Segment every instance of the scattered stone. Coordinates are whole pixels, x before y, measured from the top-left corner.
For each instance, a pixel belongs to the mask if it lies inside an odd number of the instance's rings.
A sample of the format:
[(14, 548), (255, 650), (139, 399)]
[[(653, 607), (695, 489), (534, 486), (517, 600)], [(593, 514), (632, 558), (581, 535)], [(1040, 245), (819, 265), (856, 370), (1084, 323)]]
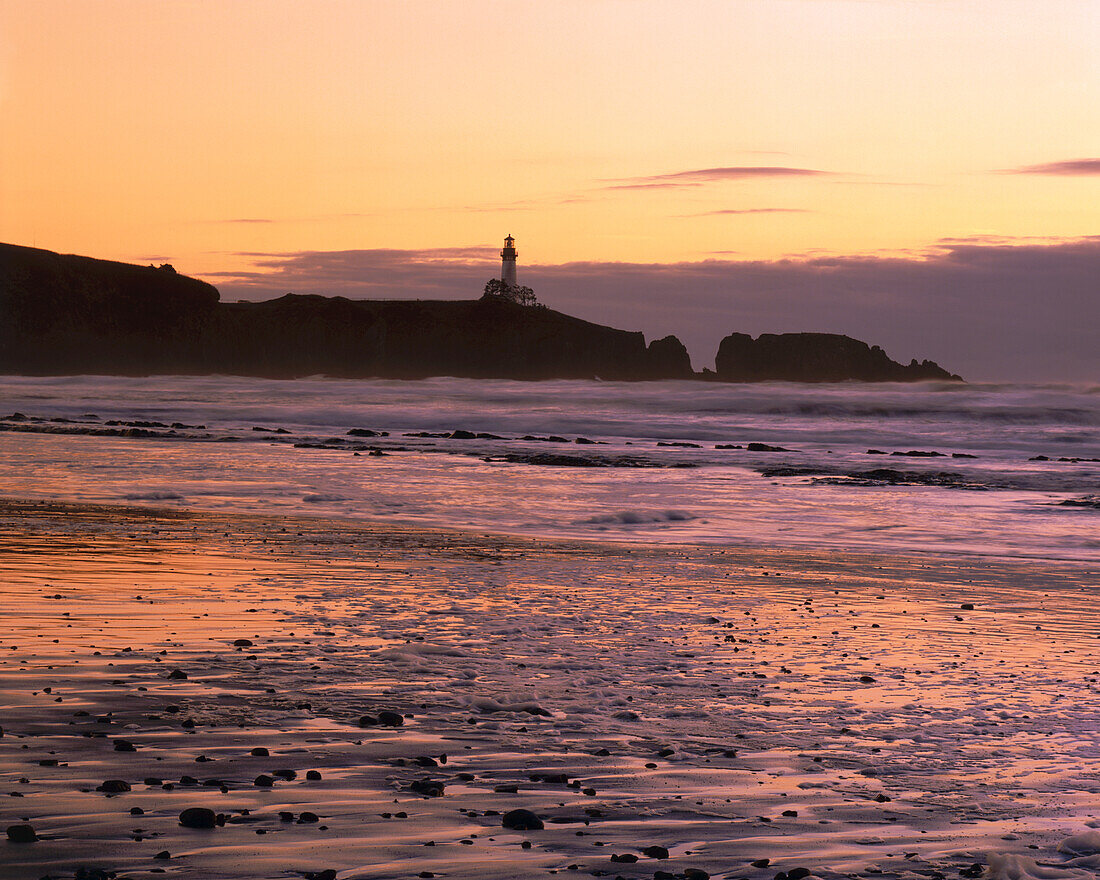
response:
[(246, 638), (239, 638), (241, 639), (236, 639), (233, 643), (234, 646), (239, 647), (251, 647), (254, 643), (250, 640)]
[(256, 757), (269, 757), (269, 750), (264, 747), (256, 747), (251, 750), (250, 755)]
[(320, 772), (315, 770), (309, 770), (306, 774), (306, 779), (310, 781), (318, 781), (322, 779), (322, 776)]
[(443, 796), (445, 787), (443, 782), (433, 780), (427, 778), (413, 781), (409, 786), (409, 790), (427, 797), (439, 797)]
[(120, 752), (136, 752), (136, 747), (131, 741), (120, 739), (114, 742), (114, 750)]
[(176, 668), (171, 671), (168, 675), (167, 678), (171, 680), (184, 680), (188, 679), (187, 673), (180, 669)]
[(270, 776), (265, 774), (261, 774), (256, 777), (253, 784), (257, 787), (267, 787), (269, 788), (274, 786), (274, 779)]
[(319, 822), (319, 815), (309, 811), (304, 811), (299, 816), (297, 820), (297, 824), (311, 824)]
[(202, 808), (195, 807), (186, 809), (179, 814), (179, 824), (184, 827), (195, 829), (213, 829), (217, 824), (217, 816), (213, 811), (207, 808)]
[(395, 727), (404, 725), (404, 717), (399, 713), (387, 710), (383, 710), (378, 713), (378, 720), (381, 725)]
[(97, 786), (96, 790), (108, 794), (117, 794), (131, 791), (130, 784), (122, 780), (108, 780)]
[(620, 863), (628, 863), (632, 864), (638, 862), (638, 857), (635, 855), (627, 853), (628, 854), (613, 854), (610, 860), (611, 862)]
[(525, 809), (517, 809), (506, 812), (502, 818), (502, 827), (514, 830), (540, 830), (544, 829), (544, 823), (537, 815), (530, 811)]
[(643, 854), (649, 858), (661, 860), (668, 859), (669, 857), (669, 852), (667, 848), (658, 845), (654, 845), (645, 848), (642, 850)]
[(8, 826), (6, 830), (6, 834), (9, 841), (13, 843), (30, 843), (35, 842), (39, 839), (32, 825), (23, 823)]

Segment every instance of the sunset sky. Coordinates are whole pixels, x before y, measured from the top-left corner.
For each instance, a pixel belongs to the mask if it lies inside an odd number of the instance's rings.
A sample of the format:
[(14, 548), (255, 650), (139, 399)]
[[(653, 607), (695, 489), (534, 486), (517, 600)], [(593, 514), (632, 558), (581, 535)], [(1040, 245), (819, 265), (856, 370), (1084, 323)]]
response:
[[(362, 296), (477, 296), (505, 233), (516, 235), (521, 276), (549, 306), (654, 335), (677, 332), (703, 366), (724, 333), (805, 330), (874, 334), (896, 358), (935, 357), (957, 370), (991, 378), (1094, 378), (1100, 257), (1100, 4), (1094, 0), (703, 0), (676, 3), (621, 0), (374, 2), (367, 0), (132, 0), (3, 2), (0, 11), (0, 240), (125, 261), (165, 261), (217, 284), (227, 299), (300, 291)], [(997, 316), (985, 350), (966, 348), (965, 335), (978, 333), (982, 313)], [(1030, 372), (1008, 353), (1021, 344), (1033, 346)]]

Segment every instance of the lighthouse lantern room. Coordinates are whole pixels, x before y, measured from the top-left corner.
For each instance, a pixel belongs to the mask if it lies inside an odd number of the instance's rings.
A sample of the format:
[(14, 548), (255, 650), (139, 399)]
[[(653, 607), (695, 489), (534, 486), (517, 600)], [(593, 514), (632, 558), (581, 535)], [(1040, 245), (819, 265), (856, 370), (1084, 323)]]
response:
[(510, 234), (505, 238), (504, 247), (501, 252), (502, 263), (501, 278), (502, 283), (510, 287), (516, 287), (517, 283), (516, 264), (517, 252), (514, 246), (514, 239)]

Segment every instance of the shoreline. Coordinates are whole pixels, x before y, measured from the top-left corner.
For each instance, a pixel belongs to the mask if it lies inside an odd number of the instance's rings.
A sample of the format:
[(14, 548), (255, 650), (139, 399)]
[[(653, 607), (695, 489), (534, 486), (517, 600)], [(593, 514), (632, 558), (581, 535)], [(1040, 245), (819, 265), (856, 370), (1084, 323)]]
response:
[[(775, 548), (654, 547), (529, 539), (331, 520), (0, 500), (0, 573), (4, 602), (0, 784), (0, 825), (27, 819), (41, 839), (35, 843), (0, 842), (0, 861), (14, 880), (72, 876), (78, 867), (98, 866), (137, 879), (162, 868), (179, 877), (303, 877), (332, 869), (340, 880), (392, 877), (543, 877), (555, 872), (637, 877), (703, 871), (715, 878), (766, 880), (801, 867), (826, 880), (867, 872), (898, 879), (1034, 859), (1074, 871), (1058, 844), (1085, 831), (1095, 810), (1097, 742), (1089, 708), (1099, 691), (1100, 643), (1092, 632), (1095, 568)], [(226, 824), (205, 831), (180, 827), (178, 813), (193, 806), (223, 814)], [(543, 830), (513, 831), (500, 824), (511, 809), (531, 809), (545, 821)], [(357, 726), (362, 715), (403, 714), (401, 727)], [(131, 786), (117, 795), (95, 790), (115, 778)]]

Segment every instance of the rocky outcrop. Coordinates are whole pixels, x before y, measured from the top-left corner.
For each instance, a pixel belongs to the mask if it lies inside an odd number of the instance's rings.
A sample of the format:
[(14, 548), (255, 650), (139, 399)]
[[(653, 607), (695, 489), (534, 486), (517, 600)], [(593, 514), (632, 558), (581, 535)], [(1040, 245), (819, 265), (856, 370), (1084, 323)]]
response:
[(647, 347), (643, 334), (597, 325), (549, 309), (525, 307), (493, 297), (475, 301), (355, 301), (337, 297), (287, 295), (267, 302), (223, 304), (213, 286), (178, 274), (169, 267), (144, 267), (0, 244), (0, 372), (44, 374), (98, 373), (131, 375), (223, 373), (278, 378), (324, 375), (347, 377), (417, 378), (446, 375), (479, 378), (547, 379), (558, 378), (625, 380), (680, 378), (692, 375), (685, 348), (672, 336)]
[(105, 373), (166, 372), (188, 361), (216, 315), (219, 293), (212, 285), (176, 273), (171, 267), (145, 267), (0, 243), (0, 369), (9, 372), (58, 374), (101, 372)]
[(719, 380), (741, 382), (773, 380), (803, 382), (832, 382), (852, 380), (870, 382), (896, 382), (938, 380), (962, 380), (929, 360), (902, 365), (890, 359), (882, 349), (844, 335), (819, 333), (762, 334), (756, 340), (746, 334), (734, 333), (722, 339), (716, 358), (716, 375)]
[(653, 378), (693, 379), (695, 376), (687, 349), (676, 336), (670, 335), (661, 339), (650, 342), (648, 348), (649, 367)]

